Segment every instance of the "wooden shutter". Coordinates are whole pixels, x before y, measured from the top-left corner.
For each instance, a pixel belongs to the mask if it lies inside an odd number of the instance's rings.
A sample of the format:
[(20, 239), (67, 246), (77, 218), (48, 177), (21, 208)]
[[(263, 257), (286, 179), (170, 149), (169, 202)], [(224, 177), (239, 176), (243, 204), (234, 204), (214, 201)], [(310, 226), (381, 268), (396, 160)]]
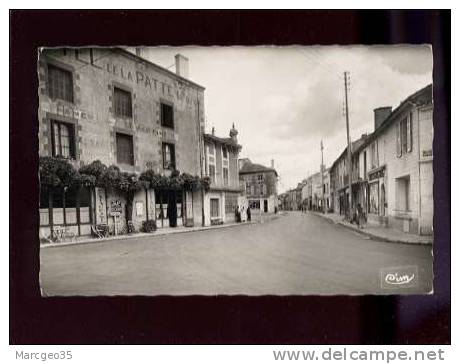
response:
[(398, 123), (396, 129), (396, 151), (397, 157), (401, 157), (401, 152), (402, 154), (401, 147), (401, 134), (400, 130), (401, 126), (401, 123)]
[(411, 152), (412, 150), (412, 135), (413, 113), (411, 112), (407, 121), (407, 152)]

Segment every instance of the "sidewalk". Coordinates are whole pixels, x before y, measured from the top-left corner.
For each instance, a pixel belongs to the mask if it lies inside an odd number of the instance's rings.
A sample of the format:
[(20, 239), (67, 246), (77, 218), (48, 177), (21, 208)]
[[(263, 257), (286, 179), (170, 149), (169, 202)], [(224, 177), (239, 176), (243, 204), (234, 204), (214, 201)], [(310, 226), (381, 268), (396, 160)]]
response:
[(433, 236), (424, 236), (413, 234), (405, 233), (399, 230), (392, 228), (388, 228), (380, 226), (368, 226), (362, 229), (359, 229), (356, 224), (352, 224), (344, 220), (344, 216), (335, 213), (323, 214), (318, 212), (308, 211), (308, 213), (322, 217), (332, 223), (340, 225), (364, 235), (374, 240), (398, 243), (415, 244), (433, 244)]
[(59, 247), (73, 245), (97, 243), (118, 240), (151, 237), (163, 236), (171, 234), (176, 234), (218, 229), (230, 228), (237, 226), (248, 225), (262, 223), (275, 219), (277, 215), (271, 214), (266, 214), (262, 216), (262, 222), (257, 214), (255, 217), (254, 215), (252, 221), (248, 222), (234, 223), (228, 223), (220, 225), (186, 227), (182, 226), (173, 228), (167, 227), (158, 229), (152, 233), (146, 233), (140, 232), (115, 236), (110, 236), (102, 239), (89, 236), (78, 237), (75, 241), (56, 243), (40, 243), (40, 248), (46, 248)]

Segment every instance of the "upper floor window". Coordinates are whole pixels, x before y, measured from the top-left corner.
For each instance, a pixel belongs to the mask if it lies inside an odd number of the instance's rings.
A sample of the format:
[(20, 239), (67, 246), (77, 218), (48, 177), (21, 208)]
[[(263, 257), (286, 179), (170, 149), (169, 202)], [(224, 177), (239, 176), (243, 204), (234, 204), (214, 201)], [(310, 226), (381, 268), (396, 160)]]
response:
[(224, 159), (228, 159), (228, 153), (227, 148), (223, 147), (222, 150), (223, 157)]
[(162, 103), (161, 104), (161, 125), (165, 127), (172, 128), (174, 128), (174, 117), (173, 106), (168, 104)]
[(130, 135), (118, 133), (116, 135), (117, 161), (117, 163), (122, 164), (134, 165), (133, 137)]
[(404, 154), (412, 151), (412, 134), (413, 114), (409, 112), (409, 115), (405, 117), (397, 124), (396, 131), (396, 138), (397, 156), (400, 157)]
[(229, 182), (229, 172), (228, 168), (223, 168), (223, 175), (224, 185), (227, 186), (228, 186)]
[(210, 176), (211, 183), (215, 183), (216, 177), (216, 173), (215, 166), (213, 165), (209, 165), (209, 178)]
[(72, 124), (52, 120), (51, 122), (52, 130), (52, 152), (53, 156), (61, 156), (67, 158), (75, 159), (75, 141), (74, 128)]
[(258, 181), (262, 181), (263, 179), (263, 175), (261, 174), (260, 173), (257, 177)]
[(132, 118), (132, 102), (131, 93), (116, 87), (114, 87), (113, 95), (114, 105), (114, 112), (116, 116), (123, 117)]
[(49, 97), (55, 99), (59, 99), (64, 100), (69, 102), (73, 102), (73, 77), (72, 72), (52, 65), (48, 65), (48, 89)]
[(378, 166), (378, 146), (377, 141), (374, 141), (371, 145), (371, 168), (374, 168)]
[(215, 155), (215, 148), (214, 144), (208, 144), (207, 148), (208, 150), (208, 155)]
[(163, 168), (165, 169), (169, 169), (173, 170), (176, 168), (175, 153), (175, 148), (174, 144), (167, 143), (163, 143), (162, 145), (163, 163)]

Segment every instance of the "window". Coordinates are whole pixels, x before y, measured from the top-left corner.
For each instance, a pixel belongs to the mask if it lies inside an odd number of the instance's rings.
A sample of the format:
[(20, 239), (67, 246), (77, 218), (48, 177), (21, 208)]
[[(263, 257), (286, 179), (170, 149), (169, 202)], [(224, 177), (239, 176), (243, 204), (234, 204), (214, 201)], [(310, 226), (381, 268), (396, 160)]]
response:
[(208, 150), (208, 154), (210, 155), (214, 155), (215, 153), (215, 148), (213, 144), (210, 144), (207, 146)]
[(116, 116), (130, 118), (132, 117), (132, 104), (131, 93), (116, 87), (114, 87), (113, 95), (114, 105), (114, 112)]
[(223, 157), (224, 159), (228, 159), (228, 153), (227, 148), (223, 147), (222, 150)]
[(163, 168), (165, 169), (169, 169), (173, 170), (176, 168), (175, 153), (175, 148), (174, 144), (164, 143), (162, 144), (163, 164)]
[(401, 131), (401, 147), (402, 153), (406, 153), (407, 151), (407, 118), (405, 118), (401, 121), (400, 125)]
[(211, 214), (211, 218), (218, 218), (219, 216), (219, 199), (215, 198), (211, 198), (210, 200)]
[(258, 176), (258, 181), (262, 181), (263, 179), (263, 175), (261, 174), (259, 175)]
[(260, 209), (260, 200), (251, 200), (253, 201), (249, 201), (249, 205), (250, 209)]
[(122, 164), (134, 165), (133, 139), (134, 138), (130, 135), (118, 133), (116, 135), (117, 161), (117, 163)]
[(215, 175), (215, 166), (213, 165), (209, 165), (209, 176), (211, 180), (211, 183), (215, 183), (216, 176)]
[(69, 102), (73, 102), (73, 79), (72, 72), (60, 68), (52, 65), (48, 65), (48, 89), (49, 97), (64, 100)]
[(409, 117), (407, 123), (407, 152), (411, 152), (412, 150), (412, 134), (413, 114), (411, 113), (410, 112)]
[(228, 186), (229, 180), (229, 172), (228, 168), (223, 168), (223, 173), (224, 185), (227, 186)]
[(397, 156), (400, 157), (404, 154), (412, 151), (413, 138), (412, 134), (413, 114), (411, 113), (400, 121), (396, 129), (396, 138)]
[(397, 178), (396, 181), (396, 196), (397, 210), (401, 212), (406, 212), (410, 211), (410, 178), (408, 175), (407, 177)]
[(165, 127), (172, 128), (174, 128), (174, 117), (173, 106), (168, 104), (162, 103), (161, 104), (161, 125)]
[(56, 121), (51, 121), (52, 131), (52, 152), (53, 156), (61, 156), (67, 158), (75, 159), (75, 146), (74, 127), (72, 124)]
[(378, 166), (378, 146), (377, 141), (376, 141), (372, 143), (371, 148), (371, 168), (379, 167)]
[(364, 151), (363, 156), (363, 160), (364, 174), (363, 178), (366, 179), (367, 179), (367, 153), (368, 152)]
[(227, 193), (229, 192), (225, 193), (225, 213), (228, 214), (234, 213), (238, 205), (238, 195), (234, 193)]

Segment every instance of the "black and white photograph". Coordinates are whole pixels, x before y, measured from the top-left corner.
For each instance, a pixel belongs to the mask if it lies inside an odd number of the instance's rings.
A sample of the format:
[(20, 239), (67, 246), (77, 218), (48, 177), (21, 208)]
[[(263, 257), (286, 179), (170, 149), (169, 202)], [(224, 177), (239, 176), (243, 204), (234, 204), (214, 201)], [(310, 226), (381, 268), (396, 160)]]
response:
[(182, 46), (40, 47), (37, 54), (38, 99), (40, 287), (42, 296), (271, 295), (400, 295), (433, 294), (433, 53), (430, 44), (307, 46)]

